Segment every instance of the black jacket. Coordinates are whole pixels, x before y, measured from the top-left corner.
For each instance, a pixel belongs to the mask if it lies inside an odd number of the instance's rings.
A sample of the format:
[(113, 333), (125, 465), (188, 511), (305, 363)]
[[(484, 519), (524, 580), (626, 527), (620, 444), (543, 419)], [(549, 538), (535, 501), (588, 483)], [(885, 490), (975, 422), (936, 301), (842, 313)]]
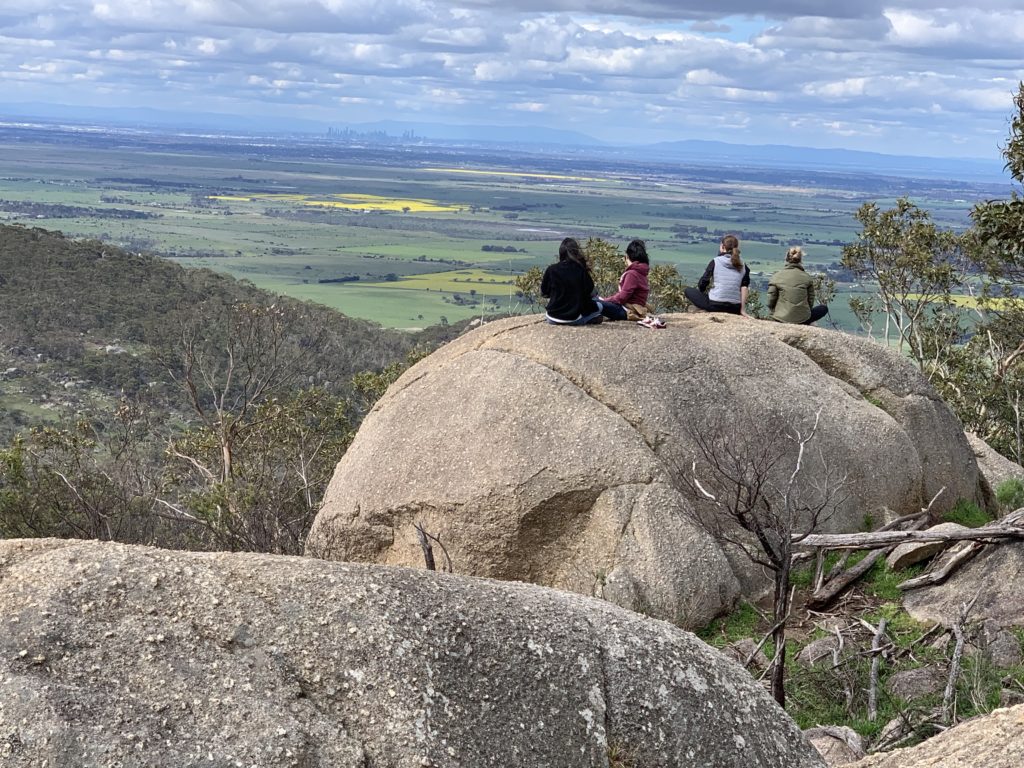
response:
[(546, 310), (547, 314), (553, 318), (570, 322), (584, 315), (591, 314), (599, 310), (593, 299), (594, 285), (593, 280), (588, 270), (572, 259), (565, 259), (549, 266), (544, 273), (541, 285), (541, 295), (549, 298)]

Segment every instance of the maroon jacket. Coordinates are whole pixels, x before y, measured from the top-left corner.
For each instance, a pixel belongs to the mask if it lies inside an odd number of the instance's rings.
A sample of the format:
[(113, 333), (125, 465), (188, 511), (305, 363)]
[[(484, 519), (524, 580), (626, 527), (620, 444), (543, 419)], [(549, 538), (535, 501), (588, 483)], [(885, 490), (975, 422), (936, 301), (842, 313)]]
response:
[(607, 301), (620, 305), (635, 304), (645, 305), (649, 295), (649, 284), (648, 279), (649, 265), (641, 262), (631, 262), (620, 278), (619, 289), (613, 296), (605, 297)]

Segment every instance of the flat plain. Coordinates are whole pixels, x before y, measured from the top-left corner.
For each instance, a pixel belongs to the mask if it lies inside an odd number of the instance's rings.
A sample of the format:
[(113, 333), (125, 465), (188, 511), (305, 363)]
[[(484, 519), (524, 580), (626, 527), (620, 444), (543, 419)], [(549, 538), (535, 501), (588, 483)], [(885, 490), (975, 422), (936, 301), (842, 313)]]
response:
[[(267, 289), (319, 303), (396, 328), (416, 328), (490, 313), (534, 311), (514, 290), (513, 279), (527, 269), (552, 262), (562, 237), (601, 237), (623, 248), (634, 237), (644, 238), (654, 263), (673, 263), (688, 282), (695, 282), (724, 233), (736, 233), (758, 285), (779, 267), (789, 244), (803, 245), (811, 270), (832, 270), (842, 294), (859, 290), (836, 269), (842, 246), (858, 236), (854, 212), (867, 200), (890, 206), (901, 195), (929, 210), (941, 226), (966, 227), (971, 204), (1004, 191), (975, 183), (897, 178), (878, 175), (740, 167), (707, 167), (584, 156), (570, 151), (532, 152), (493, 147), (410, 145), (363, 145), (310, 137), (270, 140), (8, 125), (0, 129), (0, 218), (161, 255), (191, 266), (223, 271)], [(842, 295), (833, 303), (833, 321), (848, 327), (853, 323)]]

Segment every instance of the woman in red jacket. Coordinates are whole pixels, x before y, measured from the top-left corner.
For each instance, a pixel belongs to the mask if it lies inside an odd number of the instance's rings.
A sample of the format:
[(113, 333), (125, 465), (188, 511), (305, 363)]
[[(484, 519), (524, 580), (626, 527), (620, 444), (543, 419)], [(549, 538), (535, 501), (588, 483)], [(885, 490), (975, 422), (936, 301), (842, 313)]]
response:
[(650, 290), (648, 281), (649, 261), (644, 241), (635, 238), (627, 247), (624, 259), (627, 268), (620, 278), (618, 292), (606, 298), (599, 298), (598, 301), (602, 308), (602, 315), (610, 320), (627, 320), (626, 304), (646, 305)]

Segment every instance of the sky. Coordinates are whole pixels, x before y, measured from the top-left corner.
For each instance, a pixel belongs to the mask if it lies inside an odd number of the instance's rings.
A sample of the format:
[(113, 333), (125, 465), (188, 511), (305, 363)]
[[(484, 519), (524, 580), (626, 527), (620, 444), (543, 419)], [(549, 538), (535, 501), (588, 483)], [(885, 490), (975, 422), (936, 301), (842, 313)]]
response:
[(738, 143), (848, 148), (896, 154), (999, 158), (1019, 81), (1024, 79), (1024, 0), (974, 0), (957, 4), (919, 0), (823, 2), (814, 0), (259, 0), (0, 0), (0, 103), (41, 102), (89, 107), (139, 107), (248, 116), (301, 117), (342, 126), (384, 120), (470, 125), (537, 126), (575, 130), (614, 144), (709, 139)]

